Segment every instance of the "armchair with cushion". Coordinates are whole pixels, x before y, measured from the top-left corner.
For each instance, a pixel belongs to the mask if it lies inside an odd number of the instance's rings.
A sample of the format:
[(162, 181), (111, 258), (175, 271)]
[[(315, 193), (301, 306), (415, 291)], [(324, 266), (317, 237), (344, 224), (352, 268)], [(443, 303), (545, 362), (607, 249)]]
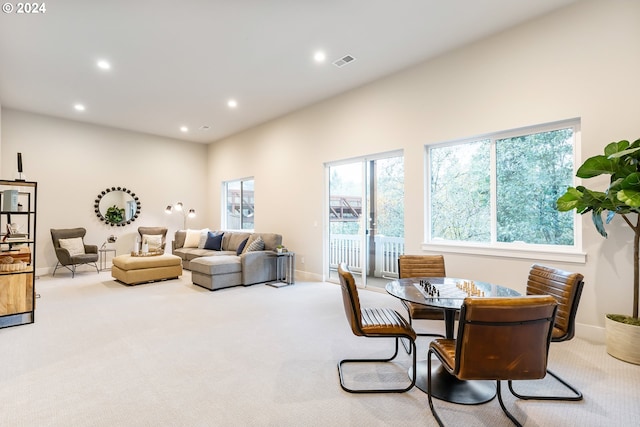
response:
[(100, 272), (97, 265), (98, 257), (98, 246), (85, 244), (83, 239), (86, 234), (86, 228), (75, 228), (71, 229), (50, 229), (53, 244), (57, 259), (57, 263), (52, 276), (54, 276), (58, 268), (63, 267), (67, 268), (72, 274), (72, 278), (75, 276), (76, 266), (84, 264), (91, 264), (95, 267), (97, 272)]
[(167, 228), (163, 227), (138, 227), (138, 232), (140, 237), (140, 241), (144, 242), (146, 238), (149, 247), (149, 251), (165, 251), (166, 240)]

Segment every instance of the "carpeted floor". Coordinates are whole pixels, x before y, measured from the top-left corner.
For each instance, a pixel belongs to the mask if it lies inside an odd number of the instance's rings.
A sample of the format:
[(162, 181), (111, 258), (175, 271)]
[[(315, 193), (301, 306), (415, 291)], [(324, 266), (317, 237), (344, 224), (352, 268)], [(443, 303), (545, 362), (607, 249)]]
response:
[[(128, 287), (111, 280), (110, 273), (81, 272), (73, 279), (63, 273), (55, 278), (45, 276), (37, 280), (36, 324), (0, 329), (0, 427), (84, 426), (436, 426), (428, 407), (426, 395), (417, 388), (403, 394), (353, 395), (340, 390), (336, 365), (341, 358), (380, 356), (392, 351), (393, 341), (354, 337), (344, 316), (339, 286), (326, 283), (302, 283), (278, 289), (262, 285), (232, 288), (213, 292), (191, 285), (189, 271), (179, 280)], [(607, 355), (604, 348), (581, 339), (551, 345), (550, 367), (584, 392), (584, 402), (519, 401), (506, 392), (505, 403), (526, 426), (633, 426), (640, 420), (640, 367), (622, 362)], [(442, 419), (449, 426), (511, 426), (495, 400), (480, 406), (464, 406), (435, 401)], [(372, 381), (405, 381), (410, 359), (404, 352), (400, 365), (368, 371), (352, 368), (346, 380), (359, 386), (375, 385)], [(399, 301), (383, 293), (359, 291), (364, 306), (388, 306), (403, 312)], [(551, 378), (526, 384), (528, 388), (554, 387)], [(421, 322), (415, 327), (443, 329), (440, 323)], [(426, 337), (419, 342), (419, 356), (426, 358)]]

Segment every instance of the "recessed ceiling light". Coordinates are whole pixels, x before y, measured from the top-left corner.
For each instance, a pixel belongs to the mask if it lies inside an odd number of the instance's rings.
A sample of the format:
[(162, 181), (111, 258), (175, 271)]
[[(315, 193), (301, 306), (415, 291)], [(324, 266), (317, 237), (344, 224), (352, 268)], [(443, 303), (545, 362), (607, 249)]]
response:
[(231, 108), (236, 108), (238, 104), (236, 100), (234, 99), (230, 99), (227, 103), (228, 107)]
[(83, 104), (79, 104), (79, 103), (74, 105), (74, 109), (77, 111), (85, 111), (86, 109), (86, 108)]
[(186, 133), (189, 130), (188, 127), (184, 126), (181, 126), (180, 129), (181, 131)]
[(105, 70), (109, 70), (111, 67), (110, 63), (105, 60), (100, 60), (98, 61), (97, 62), (97, 66), (101, 69)]
[(317, 51), (314, 55), (314, 60), (317, 62), (321, 63), (325, 61), (326, 59), (326, 54), (322, 51)]

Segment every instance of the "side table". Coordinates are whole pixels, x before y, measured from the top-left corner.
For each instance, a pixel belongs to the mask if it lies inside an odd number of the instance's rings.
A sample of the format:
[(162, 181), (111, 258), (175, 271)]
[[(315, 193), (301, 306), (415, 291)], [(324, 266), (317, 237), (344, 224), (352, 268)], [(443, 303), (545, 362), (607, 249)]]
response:
[(116, 250), (111, 248), (101, 248), (97, 251), (99, 251), (99, 271), (102, 271), (107, 270), (107, 254), (110, 253), (112, 254), (112, 260), (116, 255)]
[(276, 282), (267, 283), (267, 285), (278, 288), (295, 284), (294, 276), (295, 258), (295, 253), (290, 251), (286, 252), (273, 252), (273, 256), (276, 257)]

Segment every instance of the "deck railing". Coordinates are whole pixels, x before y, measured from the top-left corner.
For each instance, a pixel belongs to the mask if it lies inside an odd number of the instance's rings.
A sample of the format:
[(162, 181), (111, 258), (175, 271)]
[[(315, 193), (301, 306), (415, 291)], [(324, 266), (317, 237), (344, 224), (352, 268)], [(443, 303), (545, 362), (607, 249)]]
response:
[[(375, 260), (374, 277), (398, 277), (398, 271), (397, 262), (398, 256), (404, 253), (404, 238), (398, 237), (388, 237), (379, 235), (374, 238), (375, 250)], [(361, 257), (362, 243), (361, 237), (356, 235), (331, 235), (330, 244), (330, 268), (335, 269), (340, 262), (346, 262), (350, 270), (357, 273), (362, 273)]]

